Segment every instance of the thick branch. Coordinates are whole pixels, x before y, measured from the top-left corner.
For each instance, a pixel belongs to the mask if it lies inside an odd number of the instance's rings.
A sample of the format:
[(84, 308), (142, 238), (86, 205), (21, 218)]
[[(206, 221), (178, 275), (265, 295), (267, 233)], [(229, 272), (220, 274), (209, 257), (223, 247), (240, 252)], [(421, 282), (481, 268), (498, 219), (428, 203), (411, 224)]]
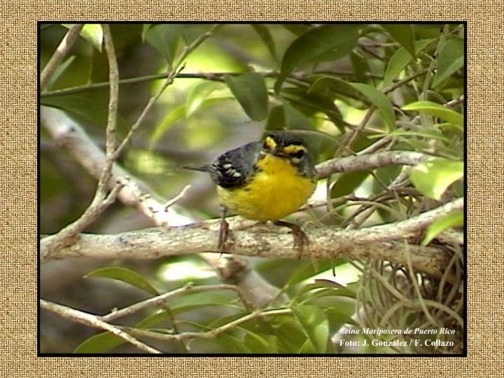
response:
[[(410, 253), (412, 265), (416, 270), (440, 277), (451, 257), (442, 249), (412, 245), (405, 242), (408, 238), (420, 236), (425, 227), (443, 214), (463, 207), (463, 200), (460, 199), (402, 222), (356, 230), (336, 230), (329, 228), (319, 228), (309, 232), (311, 243), (304, 251), (302, 257), (316, 259), (342, 258), (387, 260), (402, 265), (408, 265), (406, 251)], [(75, 257), (107, 258), (126, 258), (145, 259), (205, 252), (216, 252), (219, 221), (210, 221), (188, 226), (174, 227), (163, 230), (154, 229), (111, 235), (97, 235), (81, 234), (76, 244), (60, 250), (56, 253), (48, 253), (43, 247), (45, 238), (41, 240), (42, 260), (60, 259)], [(232, 234), (228, 247), (228, 253), (239, 255), (297, 259), (300, 252), (293, 248), (292, 235), (277, 227), (258, 226), (249, 228), (254, 222), (239, 222), (235, 219), (231, 223)]]
[(334, 173), (339, 173), (356, 171), (373, 169), (393, 165), (416, 165), (427, 159), (428, 155), (416, 152), (402, 151), (385, 151), (367, 155), (352, 156), (341, 158), (331, 159), (317, 165), (317, 171), (320, 178), (324, 178)]

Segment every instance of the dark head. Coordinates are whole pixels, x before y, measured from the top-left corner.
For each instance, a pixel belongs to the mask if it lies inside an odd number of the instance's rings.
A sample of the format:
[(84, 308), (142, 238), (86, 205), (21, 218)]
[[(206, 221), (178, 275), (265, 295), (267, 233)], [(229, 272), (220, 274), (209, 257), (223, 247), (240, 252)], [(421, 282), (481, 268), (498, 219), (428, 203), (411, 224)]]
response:
[(270, 132), (264, 136), (262, 144), (261, 155), (270, 154), (285, 159), (289, 160), (291, 164), (300, 168), (301, 174), (308, 176), (313, 176), (315, 171), (313, 167), (314, 165), (313, 159), (304, 140), (298, 136), (290, 132)]

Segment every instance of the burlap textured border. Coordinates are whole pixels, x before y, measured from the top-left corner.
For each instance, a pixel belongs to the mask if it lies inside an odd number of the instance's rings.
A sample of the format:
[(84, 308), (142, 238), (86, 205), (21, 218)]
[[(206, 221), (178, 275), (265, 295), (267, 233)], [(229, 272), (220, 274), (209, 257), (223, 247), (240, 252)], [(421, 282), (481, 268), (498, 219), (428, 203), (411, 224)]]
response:
[[(503, 199), (504, 181), (502, 175), (504, 162), (503, 111), (504, 60), (503, 31), (504, 3), (500, 0), (471, 1), (427, 0), (406, 1), (376, 0), (366, 3), (358, 0), (321, 1), (280, 0), (256, 1), (249, 3), (222, 0), (146, 1), (138, 2), (117, 0), (105, 1), (1, 1), (0, 53), (2, 65), (0, 71), (0, 96), (2, 107), (0, 113), (0, 252), (0, 377), (30, 377), (107, 376), (111, 378), (129, 376), (224, 377), (247, 376), (281, 377), (388, 376), (500, 376), (504, 368), (502, 347), (504, 338), (503, 291)], [(36, 80), (36, 20), (145, 20), (312, 20), (316, 21), (345, 20), (377, 21), (382, 20), (468, 20), (468, 67), (469, 85), (468, 96), (468, 227), (469, 281), (468, 358), (185, 358), (36, 358), (36, 201), (37, 195)]]

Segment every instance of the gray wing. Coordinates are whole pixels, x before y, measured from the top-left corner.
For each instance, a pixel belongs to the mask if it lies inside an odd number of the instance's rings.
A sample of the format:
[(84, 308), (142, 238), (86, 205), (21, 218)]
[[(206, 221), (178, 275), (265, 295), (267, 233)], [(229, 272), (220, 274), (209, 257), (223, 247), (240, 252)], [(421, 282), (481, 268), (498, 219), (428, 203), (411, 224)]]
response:
[(224, 188), (230, 189), (240, 187), (246, 183), (249, 176), (255, 170), (254, 163), (256, 160), (260, 151), (262, 143), (253, 142), (229, 151), (219, 156), (212, 164), (208, 166), (208, 170), (213, 181), (218, 185)]

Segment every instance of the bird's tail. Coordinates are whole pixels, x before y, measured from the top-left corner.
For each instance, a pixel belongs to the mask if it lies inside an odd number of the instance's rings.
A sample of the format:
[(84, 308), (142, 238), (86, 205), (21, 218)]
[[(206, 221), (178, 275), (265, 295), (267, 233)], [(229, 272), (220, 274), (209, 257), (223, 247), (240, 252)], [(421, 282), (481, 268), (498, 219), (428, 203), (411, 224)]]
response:
[(208, 172), (209, 170), (209, 168), (210, 164), (202, 164), (200, 165), (186, 165), (181, 167), (184, 169), (197, 171)]

